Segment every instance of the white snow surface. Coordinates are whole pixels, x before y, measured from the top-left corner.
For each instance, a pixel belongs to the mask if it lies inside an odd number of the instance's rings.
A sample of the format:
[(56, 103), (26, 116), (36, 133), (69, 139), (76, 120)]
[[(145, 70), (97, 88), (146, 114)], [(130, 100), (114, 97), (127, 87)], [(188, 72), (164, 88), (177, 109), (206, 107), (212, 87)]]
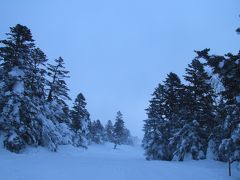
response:
[(24, 74), (23, 70), (19, 69), (18, 67), (14, 67), (8, 74), (14, 77), (23, 77), (24, 75)]
[(240, 96), (236, 96), (236, 99), (237, 103), (240, 103)]
[(219, 68), (223, 68), (223, 67), (225, 63), (226, 62), (222, 61), (219, 63)]
[(0, 167), (1, 171), (0, 176), (0, 180), (204, 180), (222, 180), (239, 179), (240, 175), (240, 171), (233, 165), (233, 173), (232, 177), (228, 177), (228, 168), (227, 164), (211, 160), (203, 160), (199, 161), (187, 160), (183, 162), (149, 161), (145, 160), (141, 146), (119, 146), (117, 150), (114, 150), (112, 144), (107, 144), (103, 145), (92, 145), (86, 150), (79, 148), (75, 148), (69, 145), (61, 146), (58, 153), (50, 152), (45, 148), (29, 148), (21, 154), (17, 154), (11, 153), (0, 147)]
[(17, 81), (13, 89), (13, 93), (14, 92), (19, 95), (23, 93), (24, 91), (24, 85), (23, 81)]

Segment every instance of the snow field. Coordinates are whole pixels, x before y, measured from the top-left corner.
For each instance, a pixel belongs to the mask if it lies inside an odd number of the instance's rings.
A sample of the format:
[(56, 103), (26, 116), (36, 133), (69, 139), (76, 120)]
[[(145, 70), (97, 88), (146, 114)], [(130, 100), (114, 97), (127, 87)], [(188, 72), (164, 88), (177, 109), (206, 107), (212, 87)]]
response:
[(211, 160), (206, 160), (198, 161), (188, 160), (183, 162), (149, 161), (144, 159), (142, 147), (136, 146), (119, 146), (117, 150), (114, 150), (112, 144), (106, 144), (104, 145), (92, 145), (86, 150), (69, 146), (60, 146), (59, 151), (55, 153), (49, 151), (45, 148), (29, 148), (21, 154), (17, 154), (11, 153), (2, 148), (0, 150), (0, 167), (1, 171), (0, 176), (0, 180), (182, 180), (223, 180), (238, 179), (240, 176), (240, 170), (239, 172), (233, 164), (233, 176), (228, 178), (228, 168), (227, 164)]

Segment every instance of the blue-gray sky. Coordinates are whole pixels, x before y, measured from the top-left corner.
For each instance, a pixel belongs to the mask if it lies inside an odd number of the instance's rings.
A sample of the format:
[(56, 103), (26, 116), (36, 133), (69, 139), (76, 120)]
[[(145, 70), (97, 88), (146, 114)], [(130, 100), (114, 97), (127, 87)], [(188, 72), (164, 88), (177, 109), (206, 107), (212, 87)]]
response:
[(213, 53), (223, 54), (230, 51), (235, 53), (239, 50), (240, 38), (234, 31), (240, 24), (240, 0), (234, 0), (118, 0), (41, 0), (37, 1), (27, 0), (0, 0), (1, 9), (0, 16), (0, 39), (5, 38), (4, 34), (9, 31), (9, 27), (13, 26), (19, 23), (29, 27), (37, 44), (47, 55), (50, 60), (62, 56), (65, 60), (67, 69), (71, 71), (71, 78), (67, 81), (71, 90), (70, 94), (73, 100), (79, 91), (85, 95), (88, 105), (87, 107), (91, 114), (92, 119), (99, 119), (104, 122), (110, 119), (114, 120), (117, 111), (122, 110), (127, 126), (134, 135), (142, 136), (143, 119), (146, 119), (145, 109), (148, 105), (152, 93), (157, 84), (165, 78), (167, 73), (172, 71), (182, 76), (188, 63), (194, 58), (193, 50), (200, 50), (207, 47), (212, 49)]

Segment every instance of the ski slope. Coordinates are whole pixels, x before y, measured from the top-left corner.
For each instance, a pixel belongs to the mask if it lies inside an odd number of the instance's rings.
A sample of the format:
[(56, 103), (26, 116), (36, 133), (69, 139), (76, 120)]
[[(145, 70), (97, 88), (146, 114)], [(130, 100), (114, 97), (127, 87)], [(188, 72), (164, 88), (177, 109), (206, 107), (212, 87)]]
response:
[(14, 154), (7, 151), (2, 148), (0, 150), (0, 180), (204, 180), (223, 180), (238, 179), (240, 176), (240, 171), (233, 167), (233, 176), (228, 178), (227, 164), (210, 160), (198, 161), (189, 160), (182, 162), (147, 161), (144, 158), (143, 151), (140, 147), (120, 146), (115, 151), (112, 144), (106, 144), (104, 145), (91, 145), (88, 150), (81, 149), (70, 146), (61, 146), (57, 153), (50, 152), (44, 148), (28, 148), (23, 154)]

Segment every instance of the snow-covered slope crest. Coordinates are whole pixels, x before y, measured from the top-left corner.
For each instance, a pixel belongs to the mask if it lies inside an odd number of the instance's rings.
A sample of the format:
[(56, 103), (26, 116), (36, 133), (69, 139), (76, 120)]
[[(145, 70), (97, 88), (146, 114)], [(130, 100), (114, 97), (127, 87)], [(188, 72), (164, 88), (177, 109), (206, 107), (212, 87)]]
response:
[(1, 171), (0, 175), (0, 179), (9, 180), (67, 180), (65, 179), (74, 180), (177, 180), (181, 179), (188, 180), (214, 180), (237, 179), (240, 175), (234, 166), (233, 169), (233, 176), (229, 179), (227, 172), (227, 164), (209, 160), (195, 161), (190, 160), (182, 162), (150, 161), (144, 160), (143, 151), (140, 146), (119, 146), (117, 150), (114, 150), (112, 144), (107, 144), (103, 145), (96, 145), (90, 146), (87, 150), (73, 147), (68, 145), (59, 147), (59, 151), (56, 153), (50, 152), (45, 148), (28, 148), (23, 154), (13, 154), (0, 147), (0, 167)]

